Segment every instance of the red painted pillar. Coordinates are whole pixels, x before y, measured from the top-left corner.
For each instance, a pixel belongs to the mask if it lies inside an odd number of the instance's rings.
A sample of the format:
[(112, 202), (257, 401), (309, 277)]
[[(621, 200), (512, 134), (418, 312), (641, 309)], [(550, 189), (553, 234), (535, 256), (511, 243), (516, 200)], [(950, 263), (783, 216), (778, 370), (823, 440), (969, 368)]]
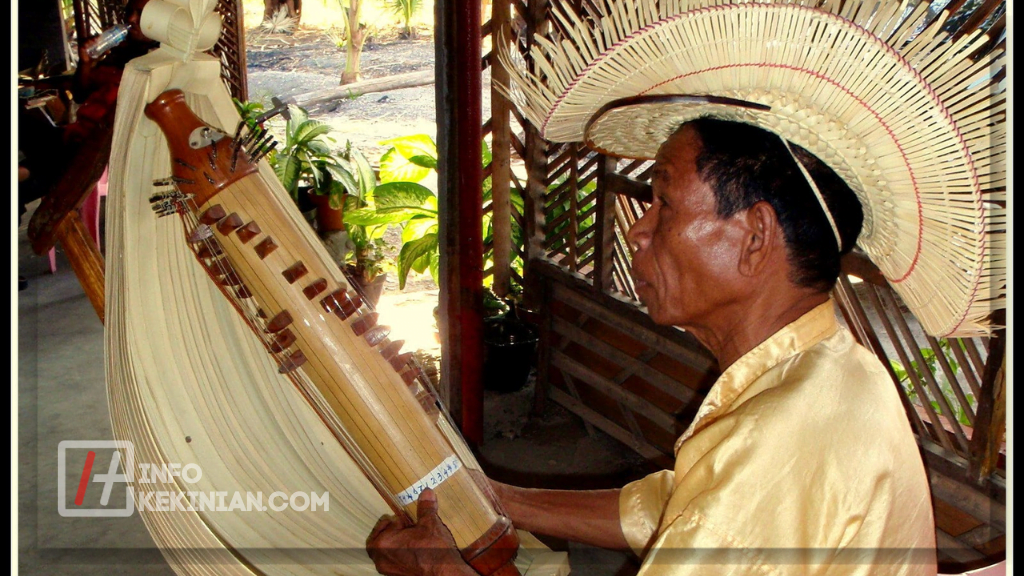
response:
[(480, 445), (483, 433), (482, 363), (483, 359), (482, 282), (482, 209), (481, 26), (479, 0), (438, 0), (435, 9), (437, 30), (435, 35), (437, 78), (436, 84), (439, 158), (439, 191), (441, 264), (442, 376), (449, 407), (456, 418), (467, 441), (472, 445)]

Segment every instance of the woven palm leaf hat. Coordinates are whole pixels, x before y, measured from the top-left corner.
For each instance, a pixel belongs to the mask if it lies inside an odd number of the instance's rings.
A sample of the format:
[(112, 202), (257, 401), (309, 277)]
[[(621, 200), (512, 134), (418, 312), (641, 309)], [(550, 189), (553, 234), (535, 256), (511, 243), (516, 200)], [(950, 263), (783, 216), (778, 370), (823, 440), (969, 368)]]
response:
[(556, 32), (534, 38), (531, 73), (515, 51), (502, 55), (512, 79), (505, 92), (548, 141), (584, 142), (596, 150), (619, 157), (653, 159), (660, 145), (685, 121), (705, 115), (757, 125), (817, 155), (850, 185), (864, 206), (864, 225), (857, 242), (919, 319), (926, 332), (936, 336), (973, 336), (989, 334), (991, 311), (1005, 307), (1005, 202), (1006, 192), (1005, 57), (1002, 50), (983, 50), (992, 40), (980, 30), (953, 38), (942, 30), (948, 13), (928, 14), (929, 1), (802, 0), (784, 3), (735, 0), (601, 0), (579, 15), (560, 2), (551, 3)]

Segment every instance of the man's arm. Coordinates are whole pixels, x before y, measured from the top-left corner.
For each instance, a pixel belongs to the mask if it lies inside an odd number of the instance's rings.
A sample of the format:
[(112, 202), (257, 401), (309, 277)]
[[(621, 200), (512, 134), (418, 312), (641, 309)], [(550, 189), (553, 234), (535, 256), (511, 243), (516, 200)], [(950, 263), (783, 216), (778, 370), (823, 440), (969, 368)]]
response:
[(491, 484), (514, 525), (519, 529), (603, 548), (621, 550), (631, 550), (621, 530), (619, 508), (620, 489), (581, 491), (530, 489), (506, 485), (492, 480)]

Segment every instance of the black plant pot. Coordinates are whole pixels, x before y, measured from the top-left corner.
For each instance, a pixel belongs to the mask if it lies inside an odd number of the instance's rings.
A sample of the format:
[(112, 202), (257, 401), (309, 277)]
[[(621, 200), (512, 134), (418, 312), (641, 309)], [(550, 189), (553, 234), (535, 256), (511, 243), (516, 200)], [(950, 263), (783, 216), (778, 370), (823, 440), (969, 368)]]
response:
[(509, 316), (499, 318), (485, 320), (484, 330), (485, 358), (483, 369), (483, 387), (488, 390), (505, 393), (518, 391), (526, 385), (532, 365), (539, 337), (530, 325)]

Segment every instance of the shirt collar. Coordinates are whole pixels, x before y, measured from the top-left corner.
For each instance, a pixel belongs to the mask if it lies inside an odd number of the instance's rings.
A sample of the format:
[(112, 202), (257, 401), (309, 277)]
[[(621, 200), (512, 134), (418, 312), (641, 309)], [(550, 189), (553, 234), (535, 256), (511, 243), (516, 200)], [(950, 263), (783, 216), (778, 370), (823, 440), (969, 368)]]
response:
[(835, 333), (838, 327), (832, 300), (830, 299), (781, 329), (742, 356), (721, 374), (705, 398), (692, 422), (674, 445), (677, 454), (681, 444), (699, 430), (730, 411), (735, 400), (755, 381), (769, 370), (794, 355), (806, 350)]

